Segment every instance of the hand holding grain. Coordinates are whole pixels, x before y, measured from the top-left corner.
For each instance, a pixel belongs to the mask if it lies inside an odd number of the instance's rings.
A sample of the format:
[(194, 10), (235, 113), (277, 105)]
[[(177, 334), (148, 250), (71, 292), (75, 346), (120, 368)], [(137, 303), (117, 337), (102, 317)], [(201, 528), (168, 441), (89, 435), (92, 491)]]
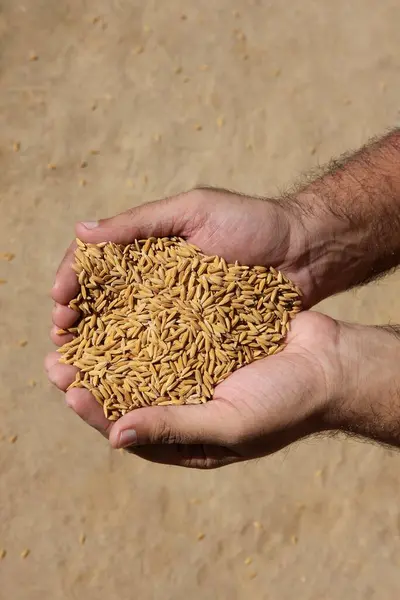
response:
[[(317, 426), (314, 415), (324, 402), (323, 385), (318, 385), (321, 370), (320, 359), (316, 354), (309, 358), (307, 347), (318, 350), (318, 345), (309, 334), (313, 332), (323, 347), (335, 327), (329, 319), (316, 315), (302, 315), (296, 321), (286, 350), (280, 356), (273, 356), (241, 369), (216, 387), (213, 402), (203, 406), (158, 406), (154, 408), (142, 408), (127, 414), (113, 425), (106, 418), (90, 392), (84, 389), (72, 389), (67, 392), (67, 402), (82, 418), (108, 436), (114, 447), (136, 446), (136, 453), (151, 460), (201, 467), (211, 467), (266, 454), (314, 431)], [(108, 220), (77, 226), (77, 235), (86, 243), (97, 243), (110, 240), (122, 244), (129, 244), (139, 237), (180, 235), (208, 254), (219, 254), (229, 261), (238, 260), (245, 264), (273, 265), (283, 270), (301, 285), (305, 274), (296, 268), (293, 256), (294, 236), (290, 215), (280, 204), (270, 201), (246, 198), (223, 192), (199, 190), (182, 196), (142, 206)], [(78, 314), (67, 306), (79, 289), (77, 278), (72, 268), (74, 244), (72, 244), (58, 272), (53, 292), (57, 304), (53, 316), (55, 327), (65, 329), (72, 326)], [(65, 391), (76, 376), (76, 367), (58, 364), (59, 355), (49, 355), (47, 365), (50, 379)], [(60, 345), (71, 339), (69, 335), (58, 335), (54, 329), (51, 335), (56, 344)]]
[[(267, 454), (308, 434), (326, 429), (340, 429), (400, 446), (399, 415), (400, 382), (397, 376), (400, 346), (398, 329), (349, 327), (314, 313), (303, 313), (296, 318), (284, 352), (241, 368), (216, 387), (213, 401), (203, 406), (165, 406), (138, 409), (112, 424), (105, 417), (90, 392), (78, 389), (67, 392), (67, 402), (79, 415), (109, 438), (113, 447), (136, 447), (137, 454), (154, 461), (200, 467), (212, 467)], [(255, 199), (222, 191), (200, 189), (172, 198), (140, 207), (99, 223), (77, 224), (76, 235), (86, 243), (109, 241), (124, 244), (148, 237), (179, 236), (200, 247), (205, 254), (222, 256), (228, 263), (237, 260), (243, 264), (272, 266), (282, 271), (303, 291), (303, 306), (307, 308), (329, 295), (366, 282), (398, 265), (400, 260), (399, 177), (400, 133), (398, 129), (356, 151), (328, 164), (313, 181), (309, 178), (283, 201)], [(79, 291), (78, 281), (72, 269), (74, 242), (60, 265), (53, 291), (54, 308), (52, 338), (59, 347), (72, 336), (55, 334), (57, 329), (72, 327), (78, 314), (67, 306)], [(72, 365), (59, 365), (57, 355), (50, 355), (46, 362), (50, 379), (64, 391), (74, 379), (77, 371)]]
[(103, 408), (105, 417), (113, 422), (133, 409), (153, 405), (161, 406), (204, 403), (213, 398), (215, 387), (234, 371), (252, 362), (275, 354), (284, 349), (285, 336), (290, 329), (290, 321), (301, 309), (301, 292), (280, 271), (262, 266), (250, 267), (227, 262), (221, 257), (204, 255), (198, 248), (177, 237), (151, 238), (122, 246), (109, 242), (86, 244), (78, 240), (74, 266), (80, 286), (80, 293), (68, 306), (79, 313), (78, 325), (58, 333), (70, 333), (75, 337), (57, 350), (63, 355), (59, 362), (79, 368), (73, 387), (88, 389)]

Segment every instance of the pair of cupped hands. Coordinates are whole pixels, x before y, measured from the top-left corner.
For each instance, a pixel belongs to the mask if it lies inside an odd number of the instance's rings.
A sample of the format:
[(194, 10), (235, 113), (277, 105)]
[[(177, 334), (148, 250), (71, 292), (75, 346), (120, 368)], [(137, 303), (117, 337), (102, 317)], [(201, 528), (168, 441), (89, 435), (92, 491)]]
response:
[[(81, 418), (107, 438), (113, 448), (125, 448), (139, 456), (155, 462), (201, 468), (211, 468), (270, 454), (302, 438), (341, 427), (347, 403), (355, 401), (355, 383), (360, 376), (360, 337), (369, 335), (359, 327), (338, 322), (322, 314), (305, 310), (293, 320), (286, 347), (283, 352), (251, 364), (235, 372), (215, 389), (213, 400), (204, 405), (171, 406), (142, 408), (132, 411), (113, 423), (106, 419), (101, 408), (87, 389), (73, 388), (66, 392), (66, 402)], [(220, 255), (230, 262), (237, 260), (246, 265), (271, 265), (285, 273), (303, 291), (303, 308), (307, 309), (333, 291), (331, 283), (321, 280), (319, 264), (332, 259), (325, 243), (318, 243), (318, 250), (311, 249), (309, 224), (293, 203), (269, 199), (257, 199), (212, 189), (198, 189), (175, 197), (143, 205), (108, 219), (76, 224), (76, 237), (88, 243), (111, 241), (121, 244), (152, 236), (180, 236), (200, 247), (203, 253)], [(67, 306), (80, 289), (73, 269), (75, 241), (67, 251), (59, 267), (52, 291), (54, 301), (52, 339), (58, 347), (70, 339), (70, 335), (57, 333), (58, 329), (71, 328), (78, 314)], [(59, 353), (50, 353), (46, 359), (46, 368), (50, 381), (64, 392), (75, 377), (76, 367), (58, 363)]]

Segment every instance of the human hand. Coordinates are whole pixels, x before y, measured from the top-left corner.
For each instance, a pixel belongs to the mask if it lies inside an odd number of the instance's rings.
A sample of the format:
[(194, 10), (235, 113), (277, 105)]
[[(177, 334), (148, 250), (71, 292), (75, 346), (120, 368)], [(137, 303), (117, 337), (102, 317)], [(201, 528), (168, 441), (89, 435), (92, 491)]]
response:
[[(212, 403), (198, 407), (155, 407), (135, 410), (113, 424), (105, 419), (100, 408), (86, 389), (73, 389), (67, 392), (67, 402), (83, 419), (109, 437), (113, 447), (127, 446), (127, 441), (120, 434), (134, 427), (137, 437), (136, 453), (153, 460), (204, 467), (215, 466), (266, 454), (314, 432), (326, 429), (340, 429), (395, 443), (397, 439), (387, 421), (387, 427), (380, 432), (376, 417), (378, 406), (384, 411), (379, 401), (383, 387), (382, 374), (390, 375), (394, 356), (398, 356), (399, 341), (393, 335), (376, 328), (360, 328), (354, 341), (352, 337), (345, 343), (343, 332), (356, 331), (356, 327), (340, 325), (321, 315), (303, 313), (296, 318), (284, 352), (253, 364), (236, 372), (217, 388)], [(146, 205), (104, 221), (94, 228), (77, 225), (77, 235), (85, 241), (94, 243), (106, 240), (122, 243), (153, 235), (181, 235), (208, 253), (217, 253), (232, 261), (236, 259), (249, 264), (271, 263), (285, 272), (306, 291), (306, 302), (312, 303), (313, 291), (312, 278), (295, 255), (304, 256), (300, 250), (305, 247), (302, 224), (295, 221), (296, 212), (274, 201), (259, 200), (209, 190), (193, 192), (177, 198)], [(66, 328), (72, 325), (78, 315), (67, 306), (79, 289), (72, 267), (74, 245), (71, 245), (57, 275), (53, 296), (57, 302), (53, 315), (55, 326), (51, 335), (57, 345), (63, 344), (71, 336), (56, 334), (56, 327)], [(75, 377), (75, 367), (58, 364), (59, 354), (52, 354), (45, 360), (50, 379), (61, 389), (65, 390)], [(369, 395), (371, 405), (363, 401), (364, 395)], [(369, 381), (366, 391), (359, 383)], [(349, 396), (352, 400), (350, 411), (346, 402)], [(360, 376), (360, 363), (366, 372)], [(397, 397), (395, 387), (390, 397)], [(369, 356), (370, 362), (365, 364), (365, 355)], [(387, 346), (391, 351), (381, 352)]]
[[(394, 446), (400, 447), (400, 376), (398, 372), (400, 357), (400, 332), (398, 327), (375, 327), (344, 324), (315, 312), (303, 312), (295, 318), (283, 352), (255, 362), (235, 372), (215, 389), (213, 400), (203, 405), (163, 406), (136, 409), (113, 423), (106, 420), (101, 409), (88, 390), (73, 388), (66, 393), (67, 404), (90, 425), (109, 438), (112, 448), (123, 448), (143, 458), (160, 463), (200, 468), (212, 468), (267, 455), (307, 436), (326, 431), (339, 431), (365, 437)], [(69, 365), (60, 365), (57, 353), (47, 356), (46, 365), (50, 378), (63, 392), (75, 378), (76, 369)]]
[[(88, 242), (97, 242), (105, 240), (111, 240), (118, 243), (129, 243), (135, 239), (155, 235), (180, 235), (199, 246), (208, 254), (220, 254), (230, 261), (238, 260), (247, 264), (272, 264), (283, 270), (291, 277), (296, 271), (300, 284), (304, 273), (295, 270), (295, 265), (290, 262), (294, 247), (293, 238), (301, 232), (291, 232), (292, 216), (288, 208), (275, 201), (248, 198), (225, 192), (210, 190), (197, 190), (179, 197), (142, 206), (110, 219), (105, 220), (93, 228), (78, 223), (76, 235)], [(57, 328), (69, 328), (77, 318), (77, 313), (68, 308), (68, 304), (78, 291), (78, 284), (76, 276), (72, 268), (74, 245), (72, 244), (59, 269), (53, 291), (53, 297), (57, 302), (53, 314), (54, 327), (52, 333), (52, 338), (58, 346), (70, 339), (69, 335), (57, 335)], [(74, 370), (57, 364), (52, 371), (52, 377), (61, 388), (65, 388), (64, 382)], [(79, 401), (77, 401), (77, 413), (82, 412)], [(87, 419), (93, 420), (90, 410)], [(97, 405), (91, 404), (94, 411)]]
[[(163, 406), (136, 409), (113, 423), (106, 420), (101, 409), (88, 390), (75, 388), (66, 392), (67, 404), (81, 417), (107, 437), (114, 448), (124, 447), (143, 458), (156, 462), (200, 468), (211, 468), (267, 455), (299, 439), (321, 430), (323, 423), (322, 417), (334, 395), (338, 362), (336, 341), (340, 326), (333, 320), (317, 313), (306, 312), (298, 315), (294, 321), (285, 350), (278, 354), (255, 362), (235, 372), (215, 389), (213, 400), (203, 405)], [(74, 380), (76, 368), (56, 363), (59, 355), (48, 356), (47, 363), (50, 378), (63, 390)]]
[[(137, 238), (156, 236), (176, 235), (184, 237), (201, 248), (206, 254), (219, 254), (229, 261), (237, 260), (245, 264), (272, 265), (282, 270), (306, 291), (308, 283), (306, 270), (296, 263), (296, 248), (301, 245), (302, 226), (300, 221), (296, 221), (295, 213), (290, 206), (274, 200), (253, 199), (224, 191), (209, 190), (195, 190), (177, 197), (142, 206), (97, 224), (77, 224), (77, 236), (86, 242), (93, 243), (108, 240), (124, 244), (132, 242)], [(54, 325), (51, 336), (57, 346), (69, 340), (71, 335), (57, 335), (57, 328), (69, 328), (77, 318), (77, 313), (68, 307), (68, 303), (77, 293), (79, 288), (76, 275), (72, 268), (74, 242), (67, 252), (58, 272), (53, 290), (53, 297), (56, 301), (53, 317)], [(107, 434), (111, 434), (110, 424), (105, 419), (91, 395), (83, 389), (68, 391), (67, 400), (83, 418)], [(58, 364), (59, 354), (48, 357), (47, 365), (51, 365), (48, 376), (64, 391), (77, 373), (73, 367)], [(251, 376), (258, 377), (258, 370), (253, 367), (247, 372), (246, 383), (251, 389)], [(231, 378), (234, 386), (239, 382), (235, 373)], [(234, 390), (227, 383), (227, 398)], [(153, 411), (152, 418), (157, 417)]]

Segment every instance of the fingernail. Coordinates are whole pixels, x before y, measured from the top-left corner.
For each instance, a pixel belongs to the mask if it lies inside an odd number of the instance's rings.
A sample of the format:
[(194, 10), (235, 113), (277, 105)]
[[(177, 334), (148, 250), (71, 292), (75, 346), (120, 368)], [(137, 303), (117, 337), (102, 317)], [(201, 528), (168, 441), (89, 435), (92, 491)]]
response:
[(126, 429), (128, 430), (123, 430), (120, 434), (118, 441), (118, 448), (123, 448), (129, 446), (136, 445), (137, 443), (137, 435), (135, 430), (133, 429)]
[(81, 223), (85, 228), (90, 230), (96, 228), (98, 225), (98, 221), (90, 221), (86, 222), (83, 222)]

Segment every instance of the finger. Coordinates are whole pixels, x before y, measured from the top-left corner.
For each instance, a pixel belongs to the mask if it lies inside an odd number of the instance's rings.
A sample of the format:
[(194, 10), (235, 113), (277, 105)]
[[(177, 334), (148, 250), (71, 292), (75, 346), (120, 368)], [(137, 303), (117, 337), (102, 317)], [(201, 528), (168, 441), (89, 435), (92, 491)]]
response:
[[(62, 364), (58, 362), (59, 356), (57, 353), (52, 353), (46, 357), (45, 364), (46, 369), (49, 380), (57, 387), (61, 390), (65, 392), (69, 386), (75, 379), (78, 369), (72, 365), (68, 365)], [(56, 357), (53, 355), (56, 354)]]
[(196, 444), (229, 445), (234, 443), (240, 432), (240, 417), (238, 411), (228, 404), (223, 404), (216, 399), (204, 405), (162, 406), (137, 409), (127, 414), (116, 422), (110, 437), (110, 443), (115, 448), (121, 448), (134, 445), (163, 444)]
[(50, 367), (51, 369), (54, 365), (59, 364), (60, 354), (56, 352), (51, 352), (46, 355), (44, 362), (45, 369), (48, 374)]
[(194, 196), (182, 195), (141, 205), (111, 218), (101, 220), (97, 222), (77, 223), (76, 232), (78, 238), (87, 243), (97, 243), (103, 241), (111, 241), (122, 244), (128, 244), (134, 240), (154, 236), (162, 237), (171, 235), (188, 236), (196, 225), (195, 205)]
[(81, 388), (73, 388), (67, 391), (66, 396), (66, 401), (69, 407), (82, 419), (89, 425), (99, 431), (103, 435), (107, 437), (113, 425), (104, 415), (102, 407), (98, 404), (92, 394), (88, 390)]
[(75, 241), (73, 241), (67, 250), (64, 257), (59, 266), (51, 293), (53, 299), (57, 302), (63, 305), (66, 305), (78, 294), (79, 286), (76, 274), (72, 268), (74, 261), (74, 252), (77, 245)]
[(139, 457), (154, 463), (177, 466), (196, 469), (211, 469), (216, 468), (237, 462), (243, 459), (226, 448), (215, 446), (189, 445), (152, 445), (148, 446), (129, 447), (124, 450)]
[(50, 337), (53, 343), (58, 346), (61, 346), (68, 342), (72, 340), (74, 336), (71, 334), (66, 333), (66, 334), (61, 333), (57, 333), (61, 330), (55, 325), (53, 325), (50, 332)]
[(54, 324), (58, 328), (63, 329), (67, 329), (73, 326), (79, 317), (79, 313), (68, 307), (60, 304), (56, 303), (52, 311), (52, 320)]

